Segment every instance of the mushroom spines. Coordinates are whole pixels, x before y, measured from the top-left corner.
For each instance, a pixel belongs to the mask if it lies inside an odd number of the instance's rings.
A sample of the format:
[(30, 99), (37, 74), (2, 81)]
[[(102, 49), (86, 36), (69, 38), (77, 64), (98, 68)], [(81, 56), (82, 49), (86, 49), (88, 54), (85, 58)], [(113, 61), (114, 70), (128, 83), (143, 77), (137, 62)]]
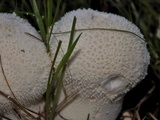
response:
[[(0, 13), (0, 52), (1, 60), (4, 71), (6, 78), (5, 80), (4, 75), (1, 68), (0, 80), (1, 88), (0, 86), (0, 91), (4, 92), (4, 93), (13, 98), (14, 98), (6, 82), (7, 80), (10, 87), (19, 103), (25, 106), (28, 106), (32, 104), (37, 100), (40, 99), (45, 92), (47, 84), (48, 77), (51, 65), (50, 57), (49, 56), (46, 52), (46, 47), (45, 49), (44, 43), (36, 39), (36, 38), (40, 38), (40, 36), (36, 30), (25, 20), (19, 17), (14, 14)], [(0, 113), (11, 110), (12, 107), (16, 107), (11, 101), (1, 96), (0, 97), (0, 103), (2, 107), (3, 105), (5, 109), (0, 108)], [(10, 103), (10, 107), (5, 106)], [(6, 100), (7, 104), (4, 102)]]
[[(67, 49), (69, 41), (69, 36), (72, 23), (74, 16), (77, 18), (75, 35), (75, 39), (82, 31), (82, 34), (76, 46), (68, 63), (68, 70), (67, 70), (64, 82), (64, 87), (69, 95), (76, 90), (79, 90), (79, 97), (74, 101), (68, 105), (65, 109), (61, 111), (61, 116), (72, 119), (76, 116), (68, 114), (65, 114), (69, 111), (77, 112), (82, 110), (87, 111), (90, 107), (92, 111), (88, 111), (91, 115), (91, 119), (100, 120), (104, 120), (107, 118), (111, 118), (111, 114), (107, 114), (108, 111), (105, 112), (106, 116), (101, 116), (103, 106), (105, 106), (117, 103), (122, 104), (121, 101), (125, 93), (135, 86), (138, 82), (142, 80), (146, 75), (150, 57), (147, 49), (146, 44), (140, 31), (135, 25), (123, 17), (109, 13), (100, 12), (89, 9), (79, 9), (74, 11), (69, 12), (56, 23), (55, 24), (51, 41), (52, 55), (54, 55), (56, 49), (57, 41), (62, 40), (61, 52), (58, 56), (57, 63), (60, 61)], [(110, 111), (115, 113), (114, 119), (118, 113), (119, 109), (115, 110), (116, 108)], [(76, 104), (78, 106), (79, 104), (84, 105), (84, 109), (79, 108), (75, 108)], [(100, 114), (95, 117), (95, 113)], [(58, 34), (54, 34), (55, 33), (60, 33)], [(78, 119), (78, 115), (76, 118)]]

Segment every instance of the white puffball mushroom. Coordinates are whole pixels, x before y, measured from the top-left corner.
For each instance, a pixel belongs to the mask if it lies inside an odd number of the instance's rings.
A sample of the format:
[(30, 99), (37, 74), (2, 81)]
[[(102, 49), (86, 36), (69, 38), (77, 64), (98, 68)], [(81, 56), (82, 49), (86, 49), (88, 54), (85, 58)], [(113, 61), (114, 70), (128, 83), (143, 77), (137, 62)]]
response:
[[(80, 9), (66, 13), (59, 21), (55, 23), (52, 37), (51, 42), (52, 52), (52, 56), (54, 56), (59, 40), (62, 40), (62, 44), (60, 53), (58, 56), (57, 65), (66, 51), (68, 47), (70, 32), (66, 32), (71, 30), (72, 23), (74, 16), (77, 18), (76, 26), (75, 39), (81, 32), (82, 34), (77, 44), (67, 65), (68, 65), (64, 81), (64, 87), (67, 93), (67, 95), (71, 95), (74, 91), (79, 90), (79, 95), (73, 100), (68, 104), (65, 107), (55, 119), (56, 120), (63, 120), (62, 117), (68, 120), (86, 120), (88, 114), (90, 114), (90, 120), (115, 120), (120, 111), (124, 95), (146, 76), (148, 66), (150, 61), (150, 57), (147, 49), (146, 44), (140, 31), (135, 25), (123, 17), (113, 14), (95, 11), (91, 9)], [(62, 91), (61, 100), (65, 97)], [(128, 31), (130, 32), (123, 32)]]
[[(32, 105), (41, 99), (46, 90), (47, 82), (50, 69), (51, 65), (51, 60), (49, 56), (46, 51), (46, 49), (44, 43), (38, 40), (37, 38), (41, 39), (40, 36), (36, 30), (25, 20), (19, 17), (14, 14), (0, 13), (0, 50), (1, 62), (2, 68), (1, 66), (0, 71), (0, 91), (4, 93), (17, 101), (22, 105), (26, 107)], [(0, 114), (6, 113), (12, 111), (12, 109), (19, 109), (18, 107), (9, 100), (2, 95), (0, 95)], [(8, 83), (10, 87), (16, 98), (17, 99), (15, 99), (8, 86), (6, 81), (8, 81)], [(6, 78), (6, 80), (2, 71), (3, 66), (4, 71)]]

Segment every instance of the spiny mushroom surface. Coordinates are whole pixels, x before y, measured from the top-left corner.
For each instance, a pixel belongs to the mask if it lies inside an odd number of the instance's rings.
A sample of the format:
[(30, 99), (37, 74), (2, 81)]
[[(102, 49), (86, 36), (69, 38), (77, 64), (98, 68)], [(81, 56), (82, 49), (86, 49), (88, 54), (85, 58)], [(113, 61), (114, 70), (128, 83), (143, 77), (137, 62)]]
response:
[[(68, 13), (57, 22), (56, 22), (54, 26), (53, 35), (51, 41), (52, 52), (52, 56), (54, 56), (56, 49), (57, 44), (59, 40), (62, 40), (62, 48), (60, 53), (58, 57), (57, 64), (67, 50), (69, 41), (70, 33), (71, 28), (74, 15), (77, 19), (76, 26), (75, 39), (81, 32), (82, 34), (78, 42), (70, 59), (68, 64), (68, 68), (65, 76), (64, 85), (67, 95), (71, 95), (74, 91), (79, 90), (79, 96), (68, 104), (60, 113), (55, 120), (63, 120), (60, 115), (64, 118), (68, 120), (86, 120), (88, 113), (90, 113), (90, 120), (114, 120), (119, 113), (125, 93), (134, 87), (138, 82), (144, 78), (147, 73), (147, 69), (149, 62), (150, 57), (146, 47), (145, 41), (141, 39), (143, 36), (138, 28), (132, 23), (123, 17), (117, 15), (101, 12), (96, 11), (89, 9), (77, 9), (79, 10), (72, 11)], [(62, 91), (61, 98), (62, 99), (65, 97)], [(105, 28), (102, 30), (96, 28), (98, 28)], [(110, 30), (103, 30), (105, 29), (112, 29)], [(128, 32), (121, 32), (123, 31), (130, 31)]]
[[(28, 106), (32, 105), (40, 99), (45, 92), (49, 73), (51, 65), (51, 61), (50, 58), (46, 52), (46, 49), (43, 42), (39, 41), (37, 38), (41, 39), (40, 36), (36, 30), (25, 20), (19, 17), (14, 14), (0, 13), (0, 54), (1, 58), (0, 77), (0, 91), (4, 93), (12, 98), (22, 105), (24, 106)], [(0, 114), (2, 114), (17, 108), (19, 108), (9, 100), (2, 95), (0, 93)], [(2, 68), (4, 69), (4, 73), (3, 74)], [(11, 92), (11, 90), (14, 94), (14, 96)], [(11, 89), (12, 90), (9, 89), (9, 85)], [(6, 80), (5, 78), (6, 75)], [(8, 80), (8, 85), (7, 83)]]

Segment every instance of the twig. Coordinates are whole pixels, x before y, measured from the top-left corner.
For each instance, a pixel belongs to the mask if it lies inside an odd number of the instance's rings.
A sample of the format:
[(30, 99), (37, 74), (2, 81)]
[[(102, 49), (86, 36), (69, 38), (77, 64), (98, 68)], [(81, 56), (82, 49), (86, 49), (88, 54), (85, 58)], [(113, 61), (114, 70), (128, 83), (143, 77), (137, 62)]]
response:
[(0, 66), (2, 70), (3, 75), (4, 75), (5, 80), (10, 91), (14, 98), (13, 98), (1, 91), (0, 92), (1, 95), (8, 99), (12, 102), (17, 106), (24, 112), (28, 115), (35, 119), (35, 117), (27, 111), (25, 110), (23, 106), (19, 103), (15, 95), (10, 86), (6, 76), (4, 70), (2, 63), (1, 54), (0, 57)]
[(1, 54), (0, 56), (0, 64), (2, 71), (3, 74), (8, 87), (14, 98), (17, 100), (15, 95), (12, 90), (10, 86), (6, 76), (4, 70), (2, 63)]
[(70, 95), (65, 98), (64, 99), (62, 102), (60, 102), (56, 109), (56, 112), (59, 113), (63, 108), (63, 107), (71, 101), (78, 96), (78, 92), (80, 92), (78, 90), (74, 92)]
[(152, 87), (147, 93), (136, 106), (135, 108), (137, 108), (138, 112), (141, 106), (151, 95), (155, 88), (155, 85), (152, 86)]
[(34, 119), (35, 119), (37, 118), (24, 109), (25, 108), (21, 105), (13, 98), (1, 91), (0, 90), (0, 94), (9, 100), (22, 110), (24, 112), (28, 115)]
[(154, 120), (158, 120), (153, 114), (149, 112), (148, 115)]
[(26, 32), (25, 31), (26, 34), (32, 37), (41, 42), (43, 42), (41, 39), (30, 33)]

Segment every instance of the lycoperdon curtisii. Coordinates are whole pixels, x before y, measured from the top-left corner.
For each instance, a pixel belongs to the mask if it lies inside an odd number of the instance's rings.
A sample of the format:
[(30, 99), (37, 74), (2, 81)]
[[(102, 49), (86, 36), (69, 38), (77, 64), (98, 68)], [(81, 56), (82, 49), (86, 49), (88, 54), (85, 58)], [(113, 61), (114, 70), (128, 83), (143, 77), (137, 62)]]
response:
[[(1, 59), (0, 76), (0, 91), (6, 95), (8, 95), (6, 97), (1, 94), (0, 95), (0, 114), (10, 114), (14, 113), (15, 116), (15, 111), (21, 110), (10, 98), (14, 99), (18, 104), (27, 107), (36, 103), (38, 103), (39, 99), (41, 99), (46, 90), (47, 82), (50, 69), (51, 65), (51, 60), (48, 54), (47, 54), (45, 46), (43, 42), (38, 39), (42, 39), (41, 38), (37, 31), (29, 24), (27, 20), (21, 18), (14, 14), (6, 13), (0, 13), (0, 55)], [(14, 120), (16, 120), (16, 118), (12, 116)]]
[[(78, 90), (78, 96), (68, 104), (64, 108), (60, 113), (54, 120), (63, 120), (63, 118), (71, 120), (85, 120), (90, 113), (90, 120), (115, 120), (120, 111), (124, 95), (146, 76), (148, 66), (150, 62), (150, 57), (143, 36), (138, 28), (132, 23), (123, 17), (117, 15), (91, 10), (93, 9), (79, 9), (67, 13), (57, 22), (55, 23), (52, 34), (51, 43), (51, 48), (52, 56), (54, 56), (58, 43), (61, 39), (62, 43), (61, 50), (58, 56), (56, 66), (58, 64), (65, 53), (66, 53), (68, 46), (70, 34), (73, 18), (76, 17), (77, 19), (74, 38), (76, 39), (81, 32), (82, 34), (77, 44), (67, 65), (67, 69), (64, 81), (64, 88), (69, 96), (70, 95)], [(63, 91), (62, 91), (60, 99), (65, 98)]]

